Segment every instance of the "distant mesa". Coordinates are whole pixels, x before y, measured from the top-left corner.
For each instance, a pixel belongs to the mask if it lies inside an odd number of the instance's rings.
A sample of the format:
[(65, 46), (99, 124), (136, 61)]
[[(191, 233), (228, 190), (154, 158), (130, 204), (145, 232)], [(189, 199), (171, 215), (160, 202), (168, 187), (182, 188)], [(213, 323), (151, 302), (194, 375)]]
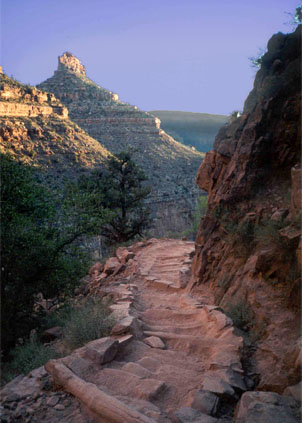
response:
[(83, 65), (79, 59), (75, 57), (72, 53), (68, 52), (64, 52), (61, 56), (58, 57), (58, 71), (65, 71), (66, 69), (75, 73), (80, 74), (85, 76), (86, 74), (85, 66)]

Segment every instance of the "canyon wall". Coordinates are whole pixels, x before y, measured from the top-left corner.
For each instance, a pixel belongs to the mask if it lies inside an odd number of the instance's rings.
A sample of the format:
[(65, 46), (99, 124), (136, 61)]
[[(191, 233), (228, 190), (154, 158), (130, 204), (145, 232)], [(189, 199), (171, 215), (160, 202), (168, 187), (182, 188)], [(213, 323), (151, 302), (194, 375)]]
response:
[(65, 179), (76, 178), (83, 172), (90, 172), (94, 167), (102, 165), (110, 153), (97, 141), (91, 137), (69, 119), (67, 110), (54, 95), (20, 83), (4, 74), (0, 74), (0, 152), (10, 155), (17, 160), (43, 170), (39, 174), (53, 185), (60, 185)]
[(301, 60), (301, 24), (293, 34), (275, 34), (268, 43), (267, 52), (261, 60), (261, 67), (255, 78), (254, 86), (245, 103), (242, 115), (220, 130), (214, 144), (214, 149), (207, 154), (197, 174), (197, 185), (209, 193), (207, 213), (201, 222), (196, 240), (196, 251), (193, 263), (193, 276), (190, 289), (196, 296), (206, 288), (212, 290), (216, 303), (239, 319), (243, 330), (247, 331), (257, 348), (252, 357), (254, 377), (260, 390), (270, 390), (282, 393), (285, 387), (296, 383), (300, 380), (301, 364), (300, 342), (301, 255)]

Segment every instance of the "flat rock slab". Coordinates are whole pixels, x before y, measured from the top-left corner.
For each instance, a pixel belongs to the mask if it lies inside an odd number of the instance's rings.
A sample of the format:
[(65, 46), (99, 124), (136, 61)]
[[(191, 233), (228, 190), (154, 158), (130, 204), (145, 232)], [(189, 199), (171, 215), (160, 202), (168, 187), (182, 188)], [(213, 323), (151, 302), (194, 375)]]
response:
[(145, 368), (138, 364), (133, 362), (130, 362), (123, 366), (122, 370), (123, 370), (136, 375), (137, 376), (141, 378), (149, 378), (152, 376), (152, 372), (151, 372)]
[(119, 342), (109, 337), (105, 338), (102, 338), (91, 342), (86, 345), (84, 352), (84, 357), (89, 359), (93, 362), (101, 365), (109, 362), (113, 360), (118, 352), (119, 346)]
[(152, 348), (165, 349), (165, 345), (163, 341), (158, 337), (154, 336), (151, 336), (146, 338), (145, 337), (144, 342)]
[(283, 397), (276, 393), (270, 392), (259, 392), (256, 391), (252, 392), (247, 392), (243, 394), (237, 407), (235, 423), (297, 423), (300, 421), (297, 415), (298, 405), (294, 399), (289, 397)]

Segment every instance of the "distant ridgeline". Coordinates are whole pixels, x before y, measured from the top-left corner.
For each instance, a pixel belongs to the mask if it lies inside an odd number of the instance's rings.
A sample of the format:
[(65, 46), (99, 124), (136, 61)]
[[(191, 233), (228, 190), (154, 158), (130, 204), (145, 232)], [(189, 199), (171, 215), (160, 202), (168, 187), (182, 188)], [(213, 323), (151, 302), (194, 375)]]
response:
[(155, 110), (149, 112), (160, 119), (162, 128), (170, 135), (180, 142), (186, 145), (195, 147), (199, 151), (206, 152), (212, 149), (215, 137), (222, 126), (228, 122), (229, 117), (225, 115), (221, 115), (202, 113), (197, 113), (178, 111)]
[(195, 187), (196, 172), (202, 161), (202, 154), (176, 141), (162, 130), (160, 126), (160, 120), (149, 113), (140, 110), (135, 106), (119, 101), (118, 95), (97, 85), (86, 76), (85, 68), (78, 59), (66, 51), (58, 60), (58, 68), (52, 77), (38, 85), (38, 89), (43, 89), (54, 94), (68, 110), (71, 119), (112, 153), (116, 153), (130, 148), (134, 149), (134, 159), (142, 168), (148, 177), (152, 190), (152, 194), (150, 202), (153, 208), (156, 228), (153, 235), (165, 235), (169, 231), (179, 232), (188, 227), (192, 219), (192, 215), (199, 192)]

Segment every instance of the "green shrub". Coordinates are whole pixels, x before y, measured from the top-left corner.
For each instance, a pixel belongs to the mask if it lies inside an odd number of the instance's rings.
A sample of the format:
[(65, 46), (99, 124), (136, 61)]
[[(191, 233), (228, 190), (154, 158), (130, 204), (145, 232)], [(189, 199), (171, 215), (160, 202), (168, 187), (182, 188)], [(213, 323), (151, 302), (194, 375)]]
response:
[(109, 335), (114, 323), (113, 318), (109, 315), (110, 311), (107, 305), (99, 299), (95, 300), (89, 299), (86, 303), (81, 306), (73, 308), (70, 312), (69, 315), (64, 323), (63, 330), (63, 342), (68, 351), (80, 347), (92, 340), (100, 338)]
[(12, 357), (13, 357), (11, 362), (3, 366), (3, 371), (1, 377), (1, 384), (7, 383), (15, 377), (21, 374), (27, 375), (30, 371), (43, 365), (50, 359), (58, 358), (59, 354), (55, 350), (55, 349), (49, 346), (45, 346), (41, 343), (36, 340), (33, 341), (30, 341), (23, 345), (19, 345), (14, 348), (11, 352)]
[(179, 234), (175, 233), (170, 233), (169, 237), (171, 238), (175, 238), (190, 237), (194, 239), (196, 237), (201, 219), (205, 214), (207, 209), (207, 202), (208, 196), (200, 196), (197, 201), (195, 207), (193, 218), (193, 222), (192, 226), (181, 233)]
[(272, 244), (277, 245), (281, 245), (281, 239), (279, 231), (282, 226), (281, 222), (275, 221), (265, 221), (255, 227), (255, 240), (259, 243), (265, 246), (268, 246)]
[(226, 306), (225, 311), (225, 312), (233, 321), (234, 325), (243, 330), (250, 330), (253, 325), (253, 313), (250, 307), (247, 303), (241, 302), (237, 303)]

